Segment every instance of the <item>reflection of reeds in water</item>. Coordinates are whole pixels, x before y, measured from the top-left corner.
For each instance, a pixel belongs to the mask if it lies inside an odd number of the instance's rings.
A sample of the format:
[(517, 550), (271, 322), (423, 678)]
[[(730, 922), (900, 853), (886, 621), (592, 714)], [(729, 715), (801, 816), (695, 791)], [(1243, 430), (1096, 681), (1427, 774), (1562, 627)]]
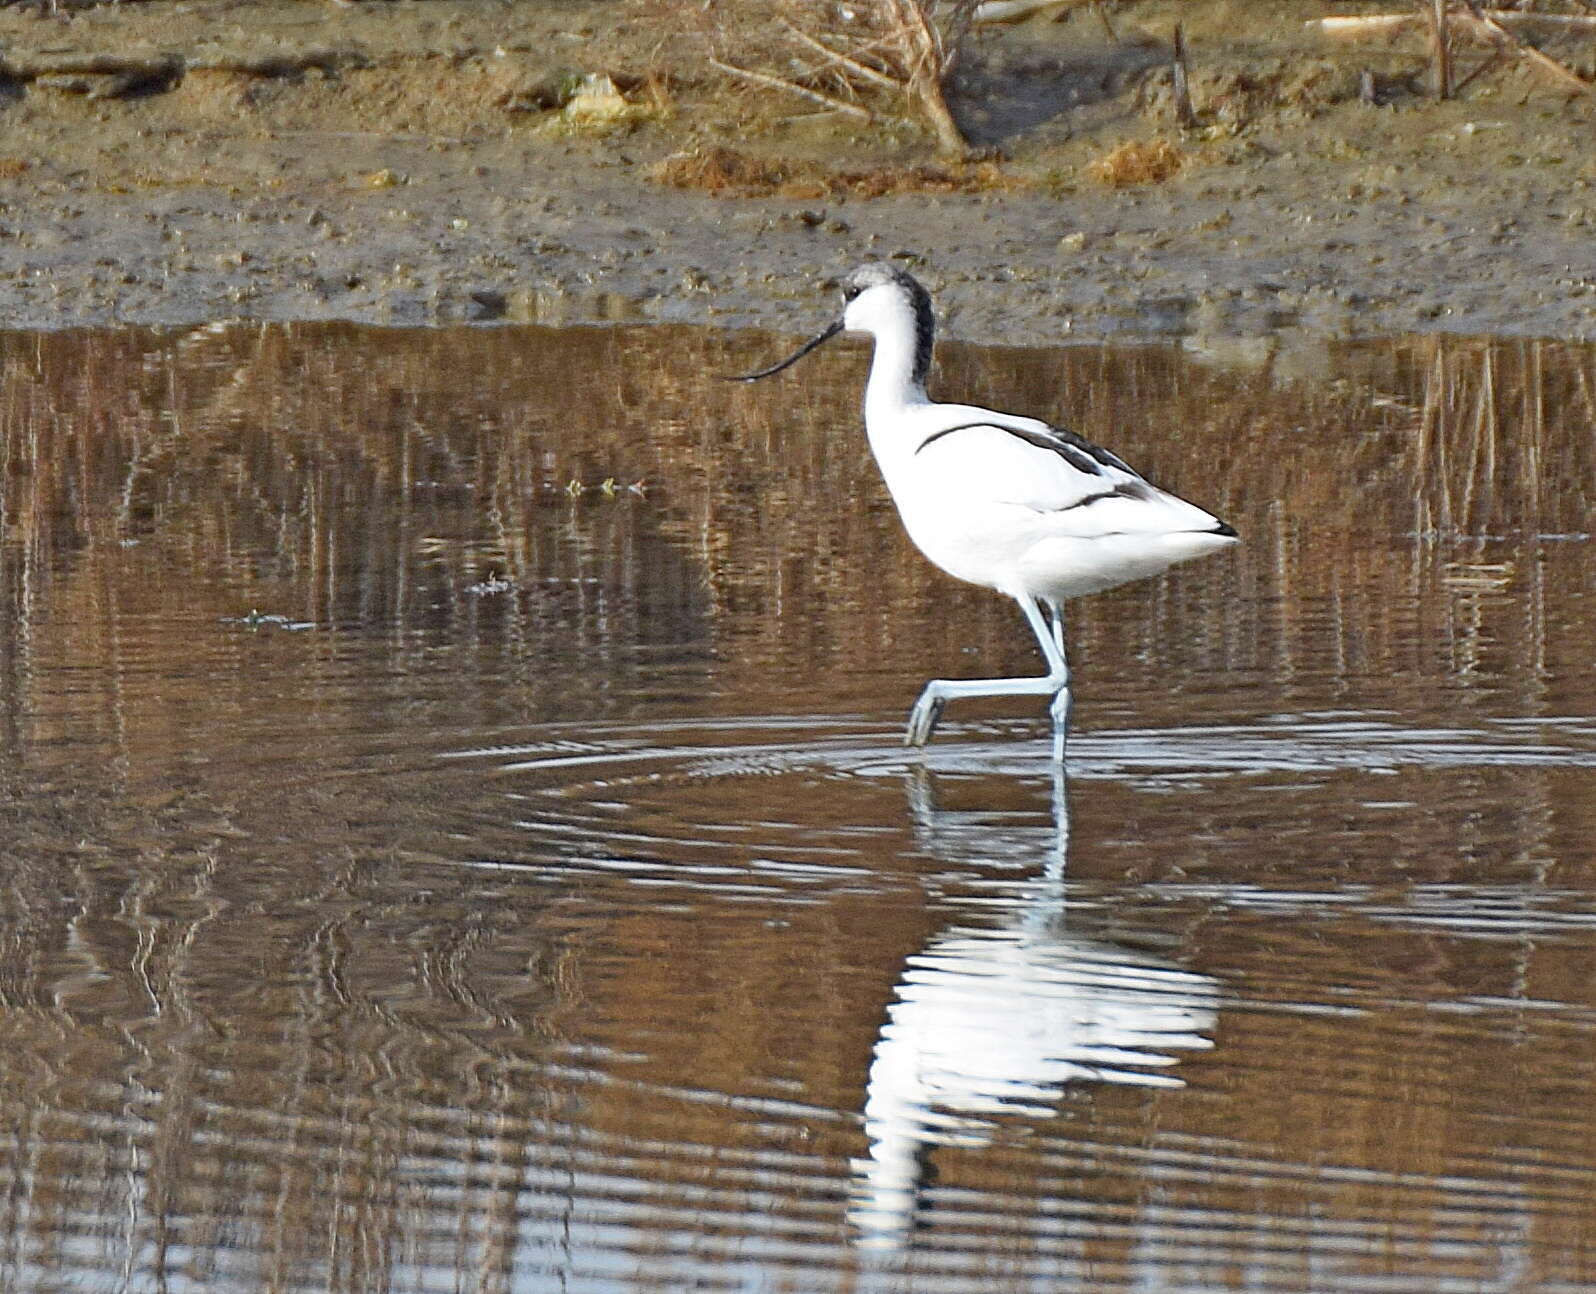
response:
[[(966, 649), (995, 670), (1027, 669), (1031, 654), (1006, 605), (933, 572), (904, 542), (856, 425), (863, 352), (841, 350), (775, 387), (727, 388), (710, 375), (728, 366), (721, 341), (676, 329), (390, 333), (294, 327), (28, 338), (9, 344), (0, 409), (7, 582), (29, 649), (84, 661), (129, 648), (112, 626), (133, 616), (155, 640), (169, 619), (181, 652), (196, 605), (224, 618), (258, 609), (389, 638), (397, 658), (417, 649), (416, 629), (536, 657), (555, 625), (601, 665), (630, 643), (729, 643), (725, 671), (793, 678), (930, 673)], [(1202, 368), (1163, 348), (977, 354), (950, 346), (939, 379), (944, 392), (1061, 417), (1237, 524), (1247, 543), (1235, 558), (1077, 605), (1071, 616), (1083, 662), (1110, 660), (1130, 685), (1165, 687), (1192, 672), (1242, 668), (1277, 676), (1453, 673), (1458, 660), (1435, 645), (1457, 639), (1446, 564), (1484, 561), (1505, 575), (1490, 591), (1469, 586), (1470, 633), (1488, 643), (1540, 632), (1534, 550), (1589, 527), (1592, 358), (1572, 346), (1433, 339), (1344, 352), (1340, 378), (1318, 385)], [(648, 497), (565, 496), (567, 482), (646, 481)]]
[[(1547, 545), (1582, 541), (1588, 535), (1596, 476), (1596, 448), (1580, 428), (1592, 425), (1590, 356), (1573, 348), (1544, 343), (1497, 344), (1431, 338), (1413, 358), (1422, 378), (1422, 397), (1412, 419), (1413, 532), (1431, 559), (1423, 568), (1446, 590), (1452, 614), (1447, 626), (1453, 666), (1462, 677), (1474, 675), (1493, 636), (1514, 643), (1518, 666), (1528, 678), (1539, 676), (1547, 664), (1545, 609), (1549, 593), (1542, 555)], [(1495, 602), (1516, 622), (1491, 626), (1490, 603)]]
[[(1505, 535), (1538, 538), (1583, 529), (1588, 523), (1588, 496), (1577, 487), (1591, 480), (1588, 438), (1562, 436), (1563, 427), (1548, 428), (1548, 395), (1561, 408), (1572, 384), (1586, 385), (1589, 375), (1577, 363), (1560, 365), (1553, 391), (1548, 392), (1546, 345), (1530, 343), (1510, 346), (1431, 339), (1424, 348), (1422, 404), (1416, 414), (1413, 453), (1416, 535), (1428, 541), (1482, 540)], [(1547, 467), (1563, 467), (1570, 473), (1561, 480), (1547, 478)], [(1572, 461), (1558, 464), (1558, 454), (1573, 450)]]

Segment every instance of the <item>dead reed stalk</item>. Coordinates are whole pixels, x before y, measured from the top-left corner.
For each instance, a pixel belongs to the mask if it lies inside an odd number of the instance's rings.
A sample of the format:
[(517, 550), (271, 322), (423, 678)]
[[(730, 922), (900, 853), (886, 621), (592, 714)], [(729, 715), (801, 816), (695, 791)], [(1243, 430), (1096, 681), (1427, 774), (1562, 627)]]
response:
[(1436, 97), (1443, 100), (1451, 98), (1452, 92), (1451, 51), (1451, 35), (1447, 12), (1448, 0), (1430, 0), (1431, 43)]

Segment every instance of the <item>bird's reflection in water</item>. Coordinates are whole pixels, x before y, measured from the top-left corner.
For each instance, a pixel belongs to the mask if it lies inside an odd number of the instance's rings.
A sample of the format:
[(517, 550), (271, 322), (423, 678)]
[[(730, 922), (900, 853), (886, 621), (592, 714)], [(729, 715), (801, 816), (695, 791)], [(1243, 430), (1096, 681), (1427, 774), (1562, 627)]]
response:
[[(1069, 930), (1064, 879), (1069, 830), (1067, 792), (1062, 766), (1055, 764), (1050, 827), (1030, 833), (1041, 875), (999, 923), (984, 927), (949, 926), (907, 961), (872, 1057), (864, 1109), (869, 1156), (855, 1161), (852, 1218), (860, 1245), (891, 1249), (903, 1246), (917, 1226), (934, 1147), (986, 1145), (998, 1133), (999, 1119), (1049, 1116), (1069, 1084), (1110, 1083), (1157, 1087), (1182, 1086), (1170, 1071), (1182, 1052), (1209, 1048), (1219, 996), (1218, 982), (1147, 953)], [(921, 769), (910, 775), (911, 812), (924, 847), (951, 862), (991, 856), (992, 824), (935, 808), (930, 775)], [(1005, 852), (1020, 842), (1009, 831), (1001, 847)]]

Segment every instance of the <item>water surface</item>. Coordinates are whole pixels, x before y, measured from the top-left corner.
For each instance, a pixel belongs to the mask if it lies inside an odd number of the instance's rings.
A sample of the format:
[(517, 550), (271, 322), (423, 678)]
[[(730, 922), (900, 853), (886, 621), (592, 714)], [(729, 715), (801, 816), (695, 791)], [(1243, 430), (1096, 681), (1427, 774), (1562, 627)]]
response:
[(1039, 705), (956, 703), (924, 757), (899, 745), (904, 713), (925, 677), (1039, 669), (1014, 608), (932, 571), (904, 541), (856, 426), (864, 351), (836, 346), (782, 380), (739, 389), (711, 379), (781, 353), (783, 339), (652, 328), (425, 331), (221, 327), (191, 331), (0, 336), (0, 1164), (0, 1288), (36, 1290), (528, 1291), (1577, 1290), (1596, 1284), (1596, 910), (1595, 351), (1552, 343), (1422, 340), (1339, 347), (946, 350), (941, 391), (1062, 418), (1237, 526), (1243, 548), (1072, 607), (1077, 726), (1067, 787), (1052, 776)]

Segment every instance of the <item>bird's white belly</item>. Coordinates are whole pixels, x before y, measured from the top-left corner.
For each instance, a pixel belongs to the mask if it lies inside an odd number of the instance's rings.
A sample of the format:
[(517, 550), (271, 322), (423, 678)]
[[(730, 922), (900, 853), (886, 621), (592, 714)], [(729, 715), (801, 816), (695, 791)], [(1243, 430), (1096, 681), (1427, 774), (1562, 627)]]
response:
[(946, 572), (966, 582), (1007, 591), (1013, 586), (1026, 551), (1046, 536), (1024, 523), (1024, 518), (1002, 519), (1003, 525), (970, 511), (936, 506), (933, 500), (907, 504), (899, 500), (900, 515), (908, 535), (925, 556)]

